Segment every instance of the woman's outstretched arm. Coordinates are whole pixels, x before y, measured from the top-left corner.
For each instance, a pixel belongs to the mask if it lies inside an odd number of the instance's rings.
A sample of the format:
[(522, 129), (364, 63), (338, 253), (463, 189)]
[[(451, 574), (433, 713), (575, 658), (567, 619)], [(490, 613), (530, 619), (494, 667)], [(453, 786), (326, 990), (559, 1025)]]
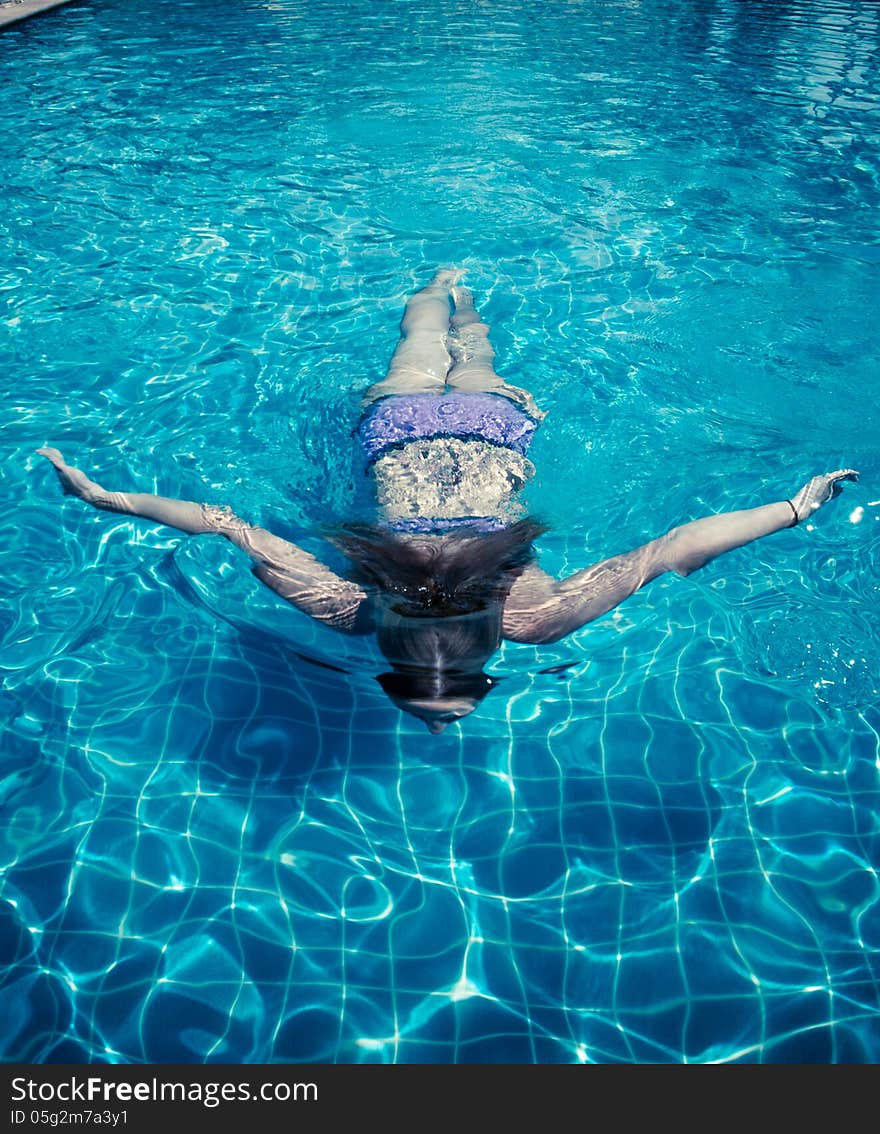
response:
[(608, 611), (660, 574), (671, 570), (685, 577), (721, 554), (804, 520), (823, 503), (840, 493), (842, 481), (859, 479), (853, 469), (844, 469), (812, 478), (791, 500), (785, 500), (751, 509), (720, 514), (690, 522), (630, 552), (608, 559), (558, 582), (535, 567), (527, 568), (512, 587), (504, 610), (503, 635), (510, 640), (539, 644), (553, 642)]
[(55, 469), (65, 493), (76, 496), (97, 508), (153, 520), (191, 534), (211, 533), (222, 535), (257, 561), (253, 571), (258, 578), (282, 597), (311, 616), (338, 629), (349, 630), (353, 628), (365, 592), (354, 584), (339, 577), (312, 555), (262, 528), (248, 524), (226, 508), (163, 497), (150, 494), (109, 491), (90, 479), (80, 470), (66, 464), (60, 452), (52, 448), (42, 448), (37, 452), (50, 461)]

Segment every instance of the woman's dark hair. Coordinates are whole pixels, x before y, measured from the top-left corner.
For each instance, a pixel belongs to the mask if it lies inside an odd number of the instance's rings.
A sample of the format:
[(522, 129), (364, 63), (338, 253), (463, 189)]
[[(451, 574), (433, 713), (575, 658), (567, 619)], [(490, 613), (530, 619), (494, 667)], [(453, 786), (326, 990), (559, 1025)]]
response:
[(417, 618), (442, 618), (481, 610), (491, 603), (505, 599), (514, 581), (526, 565), (534, 559), (533, 542), (547, 527), (533, 517), (526, 517), (500, 530), (485, 533), (471, 527), (463, 527), (440, 538), (414, 540), (401, 538), (386, 528), (376, 524), (350, 523), (328, 531), (324, 536), (345, 554), (352, 564), (350, 579), (367, 587), (401, 597), (394, 609), (402, 615)]
[(455, 698), (480, 701), (494, 684), (481, 668), (501, 641), (503, 605), (511, 587), (526, 565), (534, 559), (533, 542), (547, 526), (529, 516), (498, 531), (483, 533), (474, 528), (461, 528), (440, 538), (405, 540), (379, 525), (350, 523), (325, 533), (325, 538), (344, 553), (351, 563), (350, 578), (364, 587), (393, 597), (389, 608), (384, 608), (376, 628), (378, 644), (394, 670), (378, 678), (383, 688), (397, 703)]

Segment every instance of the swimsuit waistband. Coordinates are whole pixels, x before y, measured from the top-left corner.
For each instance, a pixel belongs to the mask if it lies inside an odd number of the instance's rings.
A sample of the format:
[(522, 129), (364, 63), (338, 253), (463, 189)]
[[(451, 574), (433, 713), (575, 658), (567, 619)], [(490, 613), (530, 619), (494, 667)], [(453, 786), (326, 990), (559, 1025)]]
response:
[(503, 395), (486, 392), (452, 391), (444, 394), (421, 393), (390, 395), (374, 402), (367, 407), (356, 432), (369, 464), (373, 463), (388, 449), (413, 441), (444, 437), (479, 440), (514, 450), (524, 455), (527, 451), (538, 423), (515, 402)]
[(392, 531), (399, 533), (426, 534), (440, 534), (471, 528), (481, 533), (503, 530), (508, 525), (497, 517), (482, 516), (478, 517), (443, 518), (423, 517), (397, 519), (381, 525)]

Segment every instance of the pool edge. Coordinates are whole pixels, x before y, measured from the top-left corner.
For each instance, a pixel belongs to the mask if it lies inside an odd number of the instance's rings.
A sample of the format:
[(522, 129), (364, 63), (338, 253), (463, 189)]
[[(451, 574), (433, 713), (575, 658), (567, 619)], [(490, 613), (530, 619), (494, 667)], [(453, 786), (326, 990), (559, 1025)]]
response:
[(7, 11), (0, 10), (0, 31), (7, 27), (43, 12), (71, 2), (71, 0), (22, 0), (22, 2), (13, 6)]

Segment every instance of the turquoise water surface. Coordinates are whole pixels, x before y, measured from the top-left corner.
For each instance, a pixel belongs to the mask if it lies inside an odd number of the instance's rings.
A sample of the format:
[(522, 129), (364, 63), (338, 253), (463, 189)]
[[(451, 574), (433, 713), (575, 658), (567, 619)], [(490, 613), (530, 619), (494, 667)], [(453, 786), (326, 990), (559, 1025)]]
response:
[[(662, 1062), (865, 1062), (879, 1060), (880, 432), (877, 319), (880, 218), (880, 7), (855, 0), (574, 2), (87, 0), (15, 26), (0, 37), (0, 394), (2, 401), (0, 656), (1, 1056), (16, 1061)], [(538, 470), (527, 503), (552, 525), (538, 547), (545, 570), (570, 572), (703, 514), (783, 499), (815, 473), (851, 464), (863, 475), (809, 524), (732, 553), (689, 578), (662, 577), (609, 615), (550, 647), (505, 645), (490, 666), (499, 683), (476, 713), (436, 738), (392, 707), (374, 679), (385, 665), (372, 640), (335, 635), (264, 591), (230, 544), (92, 510), (62, 494), (35, 447), (52, 443), (106, 485), (222, 503), (317, 552), (319, 525), (356, 514), (363, 494), (351, 461), (359, 392), (384, 374), (406, 295), (444, 264), (462, 265), (493, 333), (500, 371), (549, 411), (531, 451)]]

